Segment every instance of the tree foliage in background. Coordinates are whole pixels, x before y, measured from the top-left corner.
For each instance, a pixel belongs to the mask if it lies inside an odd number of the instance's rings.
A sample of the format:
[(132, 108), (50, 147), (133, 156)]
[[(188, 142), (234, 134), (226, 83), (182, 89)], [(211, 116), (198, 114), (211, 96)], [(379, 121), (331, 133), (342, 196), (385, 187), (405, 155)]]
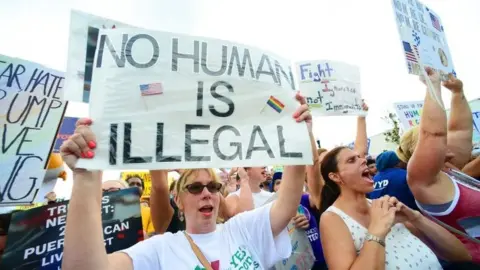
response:
[(398, 145), (400, 142), (400, 125), (397, 117), (395, 113), (390, 112), (389, 111), (387, 116), (382, 117), (382, 119), (393, 126), (392, 129), (388, 130), (384, 132), (385, 140), (386, 142), (390, 142)]

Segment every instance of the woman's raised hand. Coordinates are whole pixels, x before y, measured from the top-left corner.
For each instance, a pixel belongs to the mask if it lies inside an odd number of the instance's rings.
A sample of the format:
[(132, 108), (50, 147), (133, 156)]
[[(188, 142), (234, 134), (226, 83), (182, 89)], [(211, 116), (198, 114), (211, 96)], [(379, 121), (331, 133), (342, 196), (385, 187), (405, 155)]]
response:
[(371, 211), (371, 215), (370, 224), (368, 228), (368, 232), (373, 235), (384, 239), (389, 232), (395, 220), (396, 211), (397, 211), (396, 207), (392, 207), (389, 202), (390, 196), (383, 196), (382, 198), (376, 199), (372, 201)]
[(294, 111), (293, 118), (297, 121), (295, 122), (300, 122), (305, 121), (307, 124), (308, 131), (311, 132), (312, 130), (312, 116), (310, 112), (310, 110), (306, 101), (305, 97), (300, 94), (300, 92), (297, 92), (295, 97), (297, 101), (299, 101), (300, 105), (295, 112)]
[(91, 130), (90, 125), (92, 124), (92, 120), (87, 118), (83, 118), (78, 120), (76, 124), (76, 128), (74, 134), (66, 141), (62, 145), (60, 149), (61, 155), (64, 161), (71, 170), (75, 172), (77, 162), (80, 157), (85, 158), (94, 158), (94, 151), (93, 151), (96, 147), (96, 140), (95, 136)]
[[(438, 72), (429, 67), (426, 67), (425, 69), (426, 73), (436, 90), (440, 90), (441, 82), (440, 76)], [(426, 85), (427, 85), (426, 80), (426, 78), (422, 75), (420, 75), (420, 80)]]

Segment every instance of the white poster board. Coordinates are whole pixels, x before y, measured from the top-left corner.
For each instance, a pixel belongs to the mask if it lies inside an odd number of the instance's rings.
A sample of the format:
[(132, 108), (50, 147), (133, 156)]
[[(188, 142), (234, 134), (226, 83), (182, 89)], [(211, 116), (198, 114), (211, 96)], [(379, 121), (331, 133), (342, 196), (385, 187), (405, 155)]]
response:
[(413, 127), (419, 125), (424, 101), (411, 101), (409, 102), (404, 102), (394, 103), (394, 107), (398, 118), (402, 126), (404, 131), (406, 131)]
[(312, 154), (306, 123), (296, 123), (292, 115), (299, 105), (294, 98), (294, 79), (289, 62), (269, 53), (250, 47), (225, 41), (137, 29), (101, 30), (94, 67), (90, 113), (94, 123), (92, 128), (97, 137), (96, 157), (91, 160), (82, 159), (78, 165), (90, 169), (149, 169), (243, 167), (270, 165), (312, 164)]
[(351, 115), (364, 115), (365, 113), (362, 108), (362, 102), (360, 84), (360, 72), (358, 67), (343, 62), (324, 60), (319, 60), (315, 61), (304, 61), (296, 63), (297, 77), (301, 91), (305, 96), (313, 114), (318, 116)]
[(0, 163), (0, 206), (8, 204), (14, 205), (29, 204), (33, 201), (42, 184), (48, 159), (56, 136), (57, 130), (63, 116), (66, 106), (62, 100), (63, 92), (64, 74), (35, 63), (2, 55), (0, 55), (0, 113), (1, 117), (0, 124), (2, 132)]
[(435, 12), (427, 7), (417, 0), (392, 0), (397, 26), (409, 74), (421, 75), (419, 61), (415, 55), (414, 49), (416, 50), (424, 66), (433, 68), (439, 72), (443, 79), (450, 73), (456, 74), (445, 34), (445, 30), (440, 18)]
[(88, 103), (90, 94), (92, 64), (96, 46), (99, 29), (109, 28), (114, 29), (121, 27), (133, 27), (126, 24), (105, 18), (78, 11), (72, 9), (70, 21), (68, 57), (65, 86), (68, 90), (64, 92), (64, 99), (71, 101)]

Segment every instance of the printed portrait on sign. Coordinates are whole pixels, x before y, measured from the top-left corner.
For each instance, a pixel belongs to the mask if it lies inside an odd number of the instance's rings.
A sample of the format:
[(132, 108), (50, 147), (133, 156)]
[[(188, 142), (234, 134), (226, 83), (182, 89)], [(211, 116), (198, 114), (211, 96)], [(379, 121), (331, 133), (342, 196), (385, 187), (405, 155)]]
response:
[(442, 48), (439, 48), (438, 50), (438, 54), (442, 65), (446, 67), (448, 67), (448, 59), (445, 52), (444, 52)]

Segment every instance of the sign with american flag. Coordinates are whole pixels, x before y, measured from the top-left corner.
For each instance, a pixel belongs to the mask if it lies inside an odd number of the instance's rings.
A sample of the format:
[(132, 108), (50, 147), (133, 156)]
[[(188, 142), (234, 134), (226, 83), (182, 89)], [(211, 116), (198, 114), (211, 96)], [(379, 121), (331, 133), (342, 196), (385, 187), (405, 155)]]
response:
[[(416, 57), (415, 53), (416, 52), (418, 56), (418, 51), (417, 46), (411, 44), (407, 42), (403, 41), (403, 45), (405, 54), (406, 60), (411, 62), (418, 63), (417, 61), (417, 57)], [(415, 50), (415, 52), (414, 51), (412, 50)]]
[(430, 14), (429, 12), (432, 23), (432, 26), (440, 32), (442, 32), (442, 28), (439, 20), (436, 16), (431, 13)]
[(140, 91), (142, 96), (156, 95), (163, 94), (163, 87), (161, 83), (152, 83), (150, 84), (141, 84), (140, 87)]
[(405, 57), (405, 61), (409, 74), (418, 75), (422, 74), (422, 66), (432, 68), (438, 71), (442, 80), (448, 79), (448, 73), (455, 74), (454, 65), (445, 34), (445, 29), (442, 24), (441, 17), (431, 9), (426, 6), (418, 0), (392, 0), (392, 5), (397, 24), (397, 28)]

